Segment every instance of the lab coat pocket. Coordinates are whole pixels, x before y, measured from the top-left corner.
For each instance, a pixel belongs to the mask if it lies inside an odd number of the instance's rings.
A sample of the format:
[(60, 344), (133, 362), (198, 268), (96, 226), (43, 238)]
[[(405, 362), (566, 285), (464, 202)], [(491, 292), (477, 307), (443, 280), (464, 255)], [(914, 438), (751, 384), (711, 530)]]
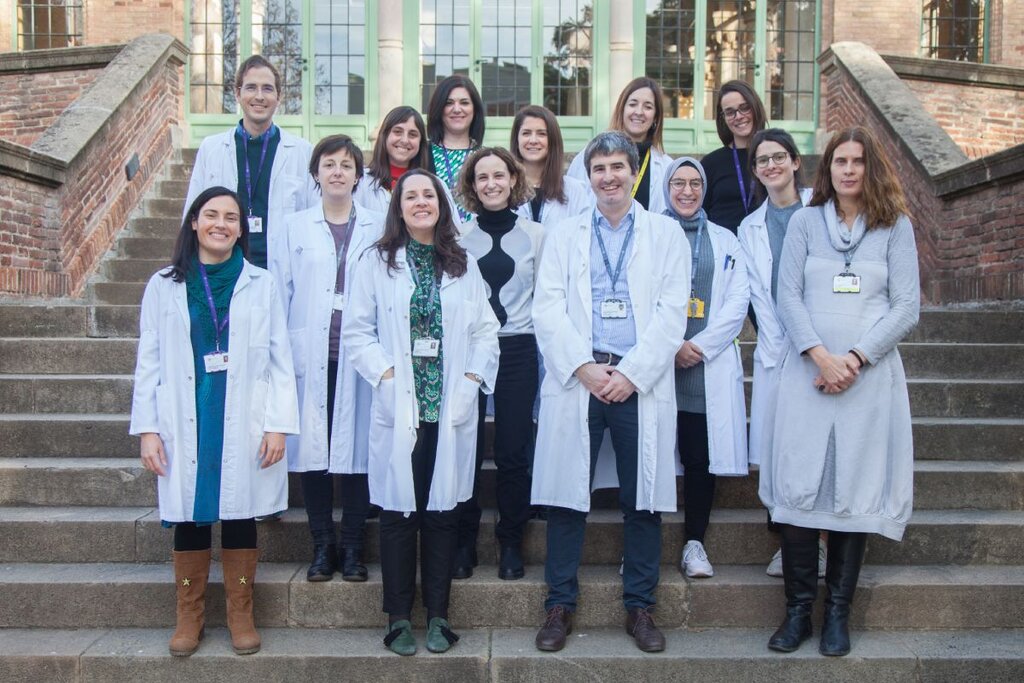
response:
[(477, 418), (479, 409), (478, 400), (480, 387), (479, 383), (462, 375), (457, 381), (450, 400), (452, 407), (452, 426), (458, 426)]
[(393, 426), (395, 418), (395, 378), (382, 379), (374, 389), (373, 396), (373, 403), (371, 411), (372, 416), (375, 423), (385, 426)]
[(174, 411), (174, 398), (171, 386), (167, 384), (161, 384), (156, 387), (157, 414), (159, 429), (159, 435), (163, 443), (165, 451), (169, 457), (173, 447), (176, 422)]

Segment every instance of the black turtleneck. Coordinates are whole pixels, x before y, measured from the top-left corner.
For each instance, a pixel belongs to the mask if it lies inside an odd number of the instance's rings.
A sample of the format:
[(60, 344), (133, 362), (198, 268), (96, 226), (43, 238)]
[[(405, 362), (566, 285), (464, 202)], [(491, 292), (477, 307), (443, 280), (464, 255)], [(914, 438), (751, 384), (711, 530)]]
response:
[(513, 280), (516, 264), (515, 259), (503, 249), (502, 238), (514, 229), (518, 215), (509, 207), (498, 211), (492, 211), (482, 208), (477, 214), (477, 221), (481, 230), (491, 237), (492, 242), (487, 252), (476, 256), (482, 276), (490, 290), (490, 303), (501, 325), (505, 326), (508, 316), (500, 301), (500, 292)]
[[(640, 179), (640, 183), (634, 198), (645, 209), (649, 208), (650, 191), (651, 165), (648, 161), (648, 165)], [(644, 160), (646, 155), (651, 148), (652, 142), (646, 141), (641, 143), (637, 143), (637, 148), (639, 156), (639, 169), (643, 169)]]
[(490, 234), (503, 234), (509, 232), (514, 226), (518, 216), (513, 210), (509, 207), (496, 211), (492, 211), (481, 207), (477, 215), (479, 226), (486, 232)]

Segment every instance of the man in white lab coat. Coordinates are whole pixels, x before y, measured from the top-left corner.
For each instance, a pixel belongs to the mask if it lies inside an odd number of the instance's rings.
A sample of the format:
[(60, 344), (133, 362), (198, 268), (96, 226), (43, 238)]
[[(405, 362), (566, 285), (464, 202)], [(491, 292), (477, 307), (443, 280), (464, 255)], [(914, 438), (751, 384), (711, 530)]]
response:
[(250, 226), (248, 260), (255, 265), (278, 272), (276, 265), (284, 256), (281, 251), (284, 216), (319, 204), (320, 199), (308, 170), (312, 149), (310, 142), (280, 129), (273, 121), (281, 96), (281, 77), (276, 68), (263, 56), (253, 55), (240, 64), (235, 81), (235, 94), (242, 110), (242, 119), (230, 130), (207, 137), (200, 145), (190, 180), (185, 206), (189, 207), (196, 196), (209, 187), (222, 186), (235, 190), (240, 198)]
[[(533, 309), (536, 334), (547, 372), (541, 390), (541, 408), (532, 487), (532, 504), (548, 506), (546, 578), (548, 589), (546, 622), (536, 636), (536, 646), (543, 651), (560, 651), (571, 630), (578, 592), (577, 575), (592, 484), (619, 486), (624, 522), (623, 602), (627, 612), (626, 629), (643, 652), (663, 651), (665, 639), (652, 620), (661, 554), (660, 512), (676, 510), (674, 356), (684, 341), (691, 258), (686, 237), (673, 220), (647, 212), (633, 200), (639, 163), (635, 145), (622, 132), (602, 132), (587, 147), (583, 158), (597, 202), (594, 210), (563, 221), (548, 237), (538, 273)], [(605, 430), (610, 430), (612, 448), (601, 449)]]

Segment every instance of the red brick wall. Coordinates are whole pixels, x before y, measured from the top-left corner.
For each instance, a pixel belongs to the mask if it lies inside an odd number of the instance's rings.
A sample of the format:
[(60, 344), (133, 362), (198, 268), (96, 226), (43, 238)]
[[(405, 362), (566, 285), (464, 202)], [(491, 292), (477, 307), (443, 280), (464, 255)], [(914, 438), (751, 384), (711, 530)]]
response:
[(37, 136), (49, 127), (63, 110), (67, 108), (96, 77), (101, 68), (56, 72), (6, 73), (0, 76), (0, 138), (29, 147)]
[(829, 99), (822, 103), (823, 118), (828, 130), (833, 131), (852, 125), (866, 125), (879, 136), (897, 170), (910, 205), (920, 257), (922, 293), (925, 300), (932, 303), (1024, 299), (1024, 204), (1018, 198), (1024, 196), (1024, 180), (995, 187), (983, 187), (957, 197), (943, 198), (935, 196), (925, 175), (899, 143), (878, 114), (862, 98), (848, 74), (840, 67), (824, 75), (828, 85)]
[(1004, 90), (992, 88), (913, 80), (904, 80), (906, 84), (922, 103), (924, 107), (970, 158), (975, 159), (1020, 144), (1024, 143), (1024, 118), (1020, 115), (1024, 110), (1024, 91)]
[(908, 56), (919, 56), (919, 46), (921, 26), (921, 0), (824, 0), (823, 20), (831, 19), (830, 30), (823, 30), (822, 49), (826, 49), (832, 42), (851, 41), (863, 42), (881, 53)]
[[(180, 104), (179, 65), (166, 62), (163, 67), (150, 74), (132, 96), (125, 100), (67, 171), (65, 184), (57, 188), (47, 188), (19, 179), (3, 177), (4, 189), (0, 193), (0, 294), (27, 296), (73, 296), (81, 294), (87, 278), (107, 250), (172, 150), (171, 130)], [(140, 170), (129, 183), (123, 168), (133, 153), (138, 153), (141, 163)]]

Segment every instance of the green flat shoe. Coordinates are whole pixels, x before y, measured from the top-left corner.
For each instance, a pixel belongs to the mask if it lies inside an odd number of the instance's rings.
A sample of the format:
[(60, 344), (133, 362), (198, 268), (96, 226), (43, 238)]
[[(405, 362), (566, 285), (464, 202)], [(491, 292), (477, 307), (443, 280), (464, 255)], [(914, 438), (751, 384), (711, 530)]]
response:
[(406, 656), (415, 655), (417, 648), (416, 642), (412, 634), (410, 621), (406, 620), (400, 620), (391, 625), (390, 629), (384, 640), (384, 644), (392, 651), (399, 655)]
[(438, 653), (442, 653), (448, 650), (459, 640), (459, 636), (451, 630), (448, 621), (439, 617), (435, 617), (429, 622), (426, 640), (427, 649), (431, 652)]

